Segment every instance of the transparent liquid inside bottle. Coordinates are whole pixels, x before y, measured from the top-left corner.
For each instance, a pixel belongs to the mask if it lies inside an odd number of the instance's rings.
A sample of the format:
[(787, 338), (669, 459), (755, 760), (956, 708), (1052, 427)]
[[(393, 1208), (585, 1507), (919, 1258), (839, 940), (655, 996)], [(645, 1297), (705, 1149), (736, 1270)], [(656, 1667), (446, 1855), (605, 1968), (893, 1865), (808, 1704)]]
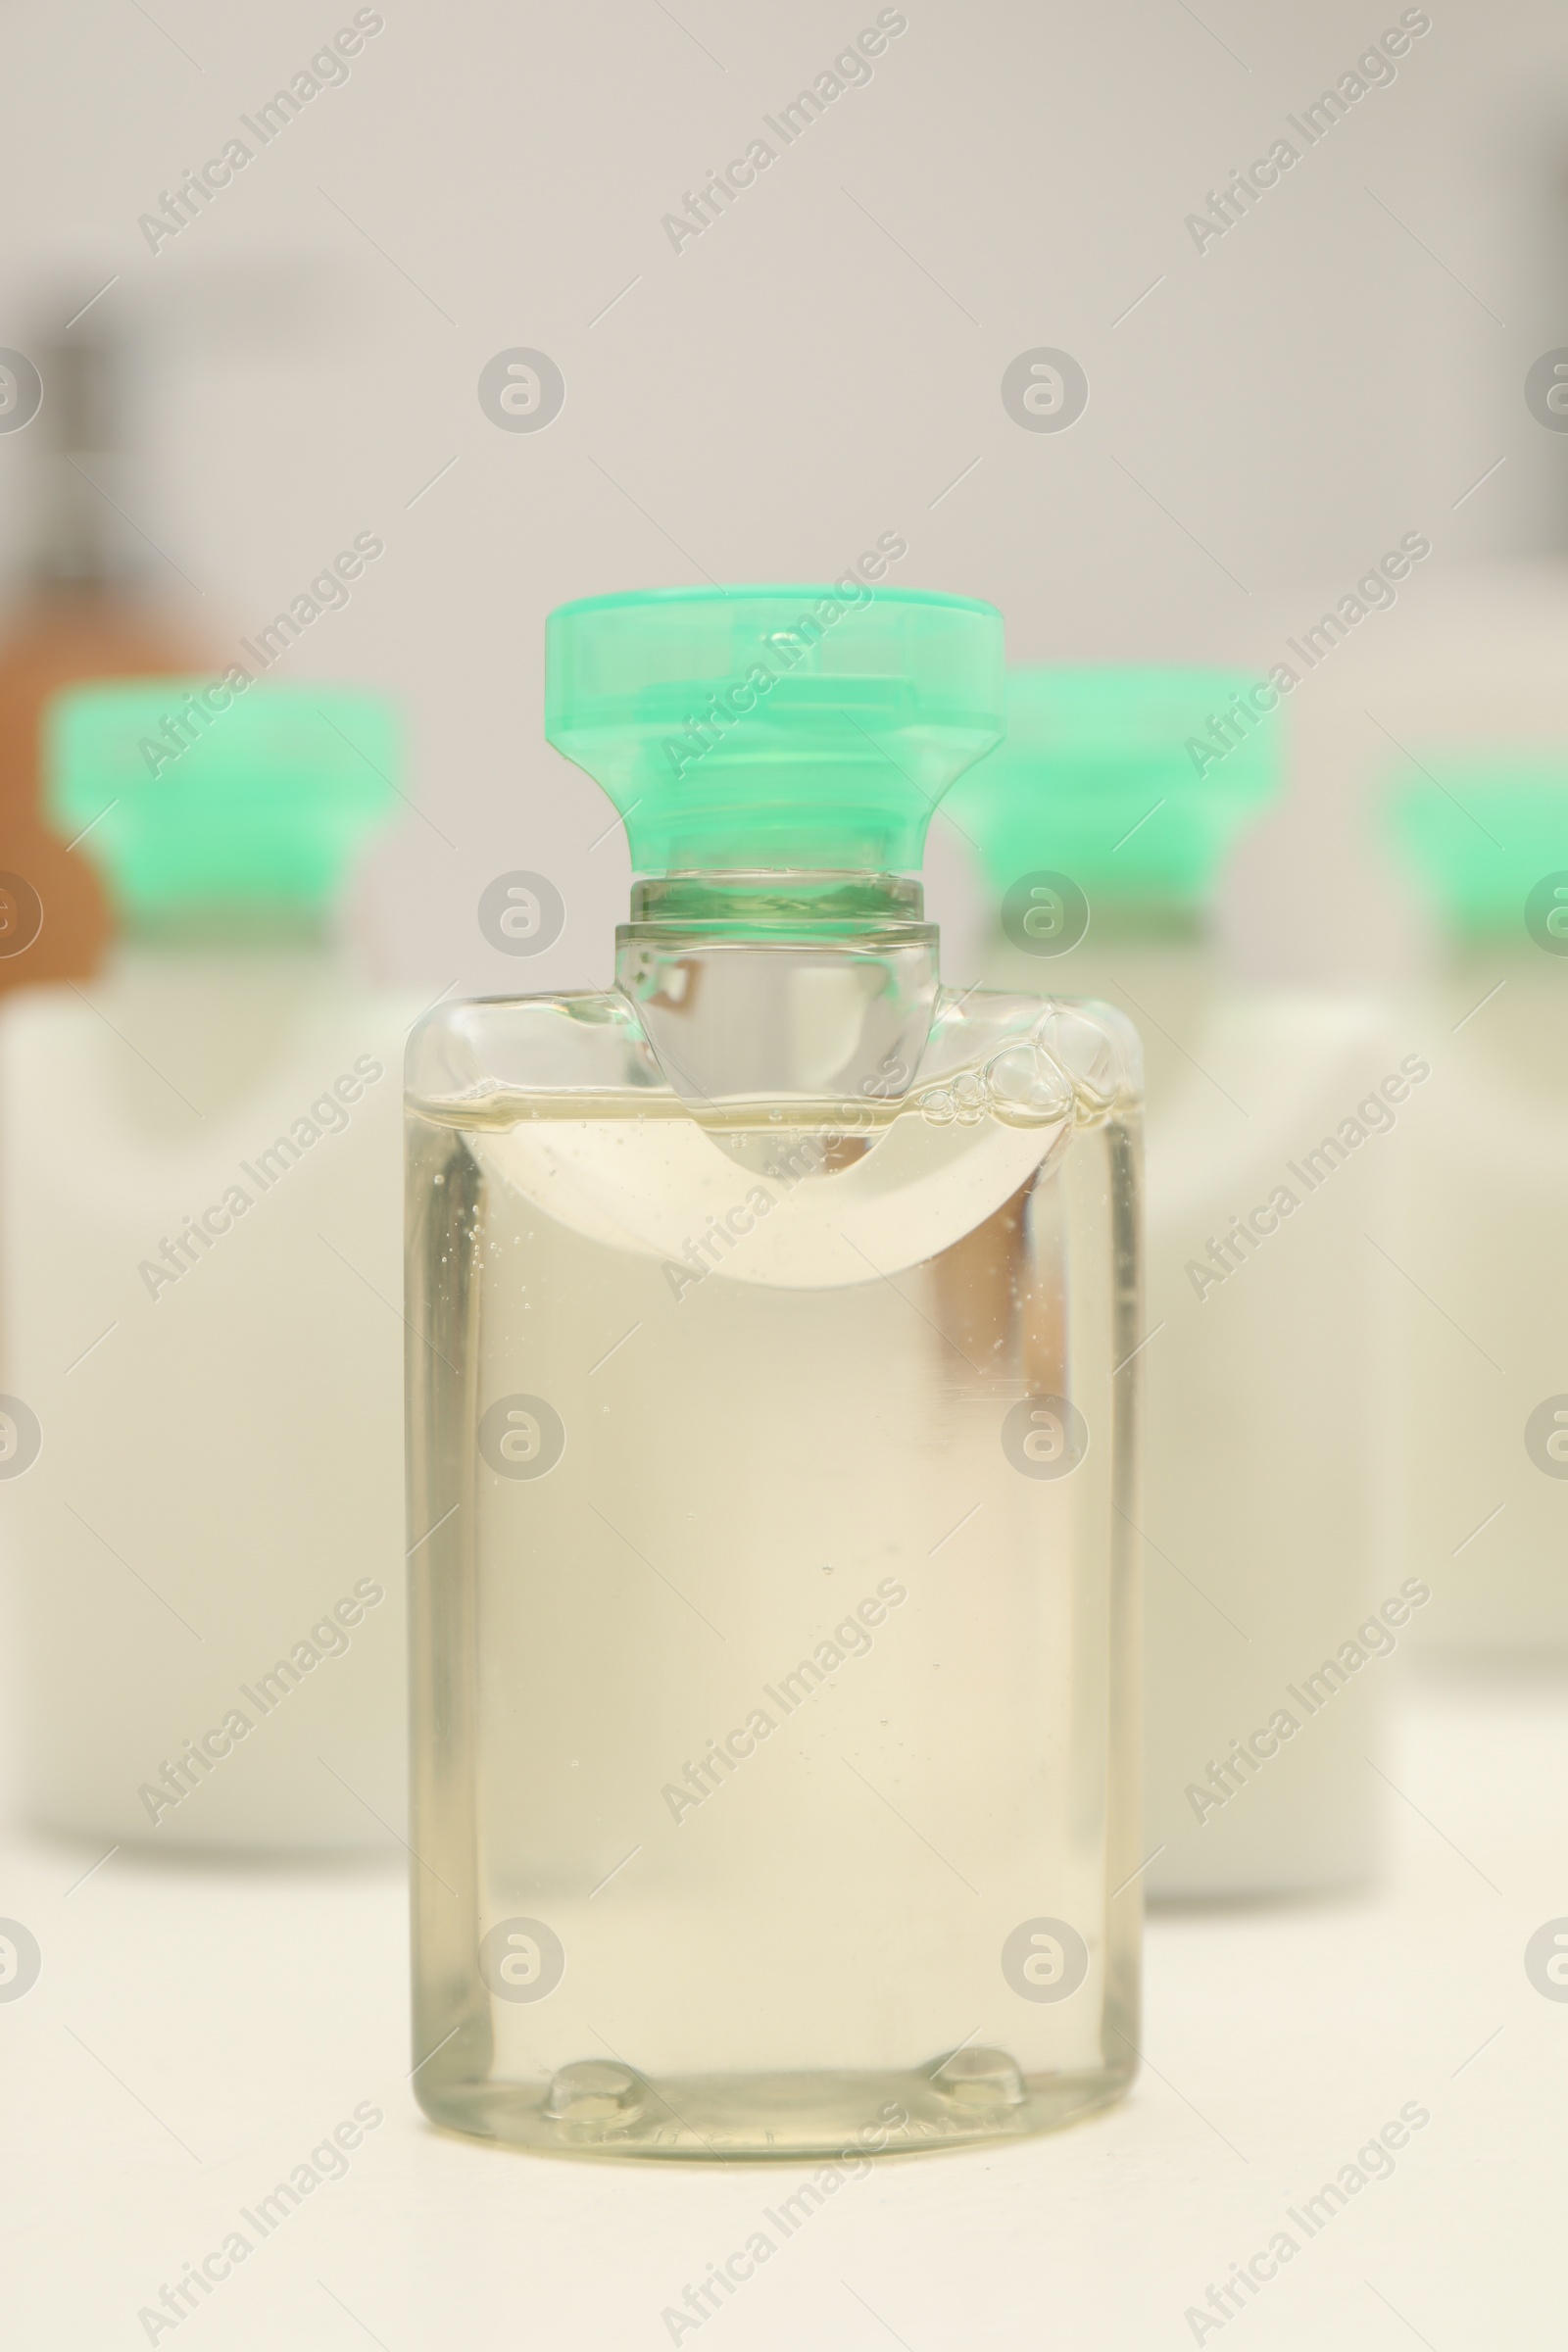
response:
[(1015, 2136), (1071, 2121), (1119, 2095), (1135, 2066), (1139, 1918), (1133, 1428), (1137, 1374), (1137, 1049), (1117, 1014), (1008, 996), (943, 997), (915, 1078), (900, 1099), (695, 1105), (667, 1085), (633, 1007), (618, 993), (469, 1005), (432, 1015), (410, 1052), (410, 1514), (414, 1724), (415, 2088), (437, 2123), (536, 2149), (689, 2157), (831, 2155)]

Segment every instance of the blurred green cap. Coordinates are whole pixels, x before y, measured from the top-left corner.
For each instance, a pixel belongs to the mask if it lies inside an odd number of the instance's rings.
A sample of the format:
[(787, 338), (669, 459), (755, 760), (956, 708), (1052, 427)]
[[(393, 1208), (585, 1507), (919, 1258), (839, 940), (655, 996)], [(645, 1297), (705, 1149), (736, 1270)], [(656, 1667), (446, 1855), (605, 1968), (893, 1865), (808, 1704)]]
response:
[(1261, 712), (1250, 697), (1260, 682), (1249, 674), (1197, 668), (1015, 669), (1006, 676), (1006, 740), (974, 767), (953, 796), (949, 814), (976, 841), (992, 882), (1004, 891), (1030, 869), (1054, 866), (1069, 874), (1091, 898), (1195, 904), (1208, 895), (1236, 836), (1277, 790), (1282, 774), (1282, 728), (1276, 708)]
[(637, 873), (776, 869), (908, 872), (920, 867), (931, 808), (952, 780), (1000, 738), (1003, 721), (1003, 616), (990, 605), (922, 591), (841, 584), (654, 590), (579, 601), (557, 609), (547, 620), (546, 736), (600, 783), (624, 818)]
[(80, 839), (123, 911), (135, 917), (217, 902), (324, 907), (339, 892), (356, 850), (393, 811), (400, 756), (396, 716), (380, 698), (340, 689), (253, 683), (237, 691), (220, 679), (159, 677), (74, 687), (54, 698), (46, 712), (47, 814), (62, 836)]
[(1421, 750), (1421, 774), (1395, 790), (1386, 806), (1389, 828), (1402, 855), (1446, 921), (1460, 930), (1497, 933), (1517, 930), (1525, 923), (1527, 901), (1544, 878), (1568, 872), (1568, 754), (1534, 756), (1517, 752), (1431, 754)]

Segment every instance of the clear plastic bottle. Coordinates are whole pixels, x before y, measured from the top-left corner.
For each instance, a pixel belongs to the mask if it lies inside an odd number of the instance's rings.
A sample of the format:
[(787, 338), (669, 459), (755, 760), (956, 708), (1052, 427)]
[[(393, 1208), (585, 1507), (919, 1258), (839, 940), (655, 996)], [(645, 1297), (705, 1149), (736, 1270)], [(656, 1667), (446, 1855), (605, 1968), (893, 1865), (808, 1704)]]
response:
[[(1309, 1892), (1364, 1880), (1375, 1864), (1376, 1783), (1366, 1764), (1387, 1657), (1403, 1636), (1372, 1612), (1390, 1594), (1402, 1627), (1414, 1614), (1387, 1574), (1380, 1433), (1387, 1370), (1370, 1248), (1396, 1111), (1376, 1094), (1388, 1072), (1409, 1098), (1378, 1008), (1323, 994), (1241, 987), (1214, 935), (1213, 897), (1225, 855), (1280, 784), (1280, 728), (1240, 676), (1188, 669), (1011, 672), (1005, 744), (962, 779), (949, 812), (979, 848), (1002, 911), (985, 975), (997, 985), (1054, 984), (1117, 1004), (1144, 1034), (1148, 1101), (1147, 1342), (1145, 1348), (1146, 1887), (1152, 1897), (1206, 1898)], [(1194, 760), (1192, 742), (1209, 753), (1227, 725), (1231, 746), (1222, 760)]]
[(50, 814), (102, 871), (124, 935), (97, 979), (17, 992), (0, 1017), (0, 1383), (11, 1439), (0, 1462), (17, 1772), (32, 1818), (99, 1840), (230, 1849), (385, 1847), (404, 1803), (404, 1624), (398, 1401), (401, 1381), (398, 1061), (417, 1007), (359, 980), (331, 936), (331, 909), (353, 851), (395, 806), (396, 739), (386, 707), (357, 694), (253, 686), (233, 697), (189, 679), (77, 689), (52, 711)]
[(549, 623), (548, 733), (621, 808), (638, 876), (610, 992), (443, 1006), (418, 1027), (409, 1049), (409, 1264), (416, 2087), (436, 2121), (533, 2148), (663, 2156), (848, 2154), (1017, 2135), (1064, 2123), (1116, 2097), (1134, 2070), (1139, 1923), (1131, 1449), (1136, 1363), (1136, 1038), (1112, 1012), (942, 989), (915, 870), (932, 803), (1000, 727), (1002, 624), (991, 607), (911, 592), (751, 588), (615, 597), (563, 608)]
[(1398, 1489), (1408, 1566), (1434, 1588), (1419, 1627), (1423, 1648), (1502, 1660), (1568, 1651), (1568, 1371), (1561, 1336), (1568, 1296), (1568, 1229), (1562, 1208), (1568, 1180), (1568, 761), (1516, 752), (1451, 751), (1420, 745), (1420, 777), (1401, 787), (1393, 810), (1397, 841), (1438, 920), (1433, 956), (1409, 1021), (1431, 1040), (1432, 1077), (1410, 1125), (1400, 1246)]

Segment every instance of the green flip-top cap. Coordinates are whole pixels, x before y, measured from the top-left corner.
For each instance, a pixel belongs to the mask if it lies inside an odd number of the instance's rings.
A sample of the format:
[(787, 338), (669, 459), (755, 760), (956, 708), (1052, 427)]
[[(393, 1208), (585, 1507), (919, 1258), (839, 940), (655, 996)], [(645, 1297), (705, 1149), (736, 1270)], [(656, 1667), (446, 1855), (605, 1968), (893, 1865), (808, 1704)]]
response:
[(1544, 878), (1568, 872), (1568, 754), (1472, 751), (1441, 753), (1417, 747), (1421, 772), (1394, 790), (1385, 807), (1395, 840), (1446, 920), (1460, 931), (1495, 934), (1520, 930), (1525, 925), (1527, 901)]
[(339, 891), (354, 853), (396, 805), (399, 747), (395, 712), (379, 698), (339, 689), (254, 683), (238, 691), (210, 679), (159, 677), (74, 688), (53, 699), (46, 715), (48, 816), (66, 839), (80, 839), (127, 916), (152, 916), (202, 904), (285, 905), (301, 910), (324, 907)]
[(1004, 635), (1001, 613), (985, 603), (910, 590), (806, 586), (745, 586), (643, 592), (582, 600), (558, 609), (547, 621), (546, 735), (602, 785), (625, 820), (634, 871), (645, 873), (808, 870), (912, 872), (919, 867), (932, 808), (956, 776), (999, 739), (1003, 722)]
[(1029, 869), (1055, 868), (1068, 874), (1091, 898), (1196, 905), (1209, 894), (1234, 838), (1277, 790), (1283, 761), (1279, 712), (1257, 707), (1278, 697), (1246, 674), (1197, 668), (1015, 669), (1006, 676), (1006, 740), (974, 768), (952, 798), (951, 816), (977, 842), (990, 879), (1004, 891)]

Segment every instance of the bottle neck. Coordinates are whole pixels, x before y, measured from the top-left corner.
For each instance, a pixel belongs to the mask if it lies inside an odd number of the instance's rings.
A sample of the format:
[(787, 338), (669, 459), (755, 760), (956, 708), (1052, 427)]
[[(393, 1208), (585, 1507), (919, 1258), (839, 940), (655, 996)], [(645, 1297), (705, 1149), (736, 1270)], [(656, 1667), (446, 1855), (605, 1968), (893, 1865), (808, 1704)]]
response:
[(674, 874), (642, 878), (634, 886), (630, 918), (616, 933), (616, 985), (631, 1002), (667, 1082), (701, 1116), (741, 1103), (851, 1100), (902, 1094), (910, 1082), (929, 1033), (939, 987), (937, 927), (924, 921), (921, 885), (892, 873), (774, 871)]
[(855, 938), (906, 929), (935, 932), (924, 920), (923, 887), (917, 879), (897, 874), (774, 869), (718, 873), (688, 871), (637, 877), (633, 883), (629, 921), (616, 935), (657, 930), (663, 935), (760, 940)]
[[(43, 460), (29, 573), (35, 591), (58, 595), (103, 595), (123, 591), (134, 575), (106, 495), (62, 453), (51, 453)], [(97, 460), (93, 468), (99, 476), (112, 466), (112, 461)]]
[(1518, 918), (1491, 929), (1453, 926), (1440, 939), (1436, 957), (1446, 971), (1465, 974), (1505, 967), (1514, 975), (1539, 977), (1544, 985), (1561, 985), (1568, 976), (1568, 958), (1554, 945), (1547, 950)]
[(89, 338), (52, 348), (44, 362), (49, 392), (44, 413), (45, 440), (38, 454), (29, 572), (35, 590), (81, 595), (122, 592), (137, 577), (138, 564), (130, 552), (131, 535), (116, 502), (124, 496), (119, 421), (126, 400), (120, 353)]
[(278, 900), (253, 901), (214, 898), (122, 908), (120, 933), (126, 947), (160, 953), (231, 951), (244, 953), (305, 951), (323, 956), (333, 950), (336, 940), (329, 907), (318, 903)]
[(1117, 896), (1098, 890), (1092, 885), (1085, 885), (1093, 912), (1091, 930), (1111, 945), (1136, 944), (1152, 946), (1195, 947), (1209, 944), (1215, 929), (1209, 902), (1151, 895), (1140, 897)]

